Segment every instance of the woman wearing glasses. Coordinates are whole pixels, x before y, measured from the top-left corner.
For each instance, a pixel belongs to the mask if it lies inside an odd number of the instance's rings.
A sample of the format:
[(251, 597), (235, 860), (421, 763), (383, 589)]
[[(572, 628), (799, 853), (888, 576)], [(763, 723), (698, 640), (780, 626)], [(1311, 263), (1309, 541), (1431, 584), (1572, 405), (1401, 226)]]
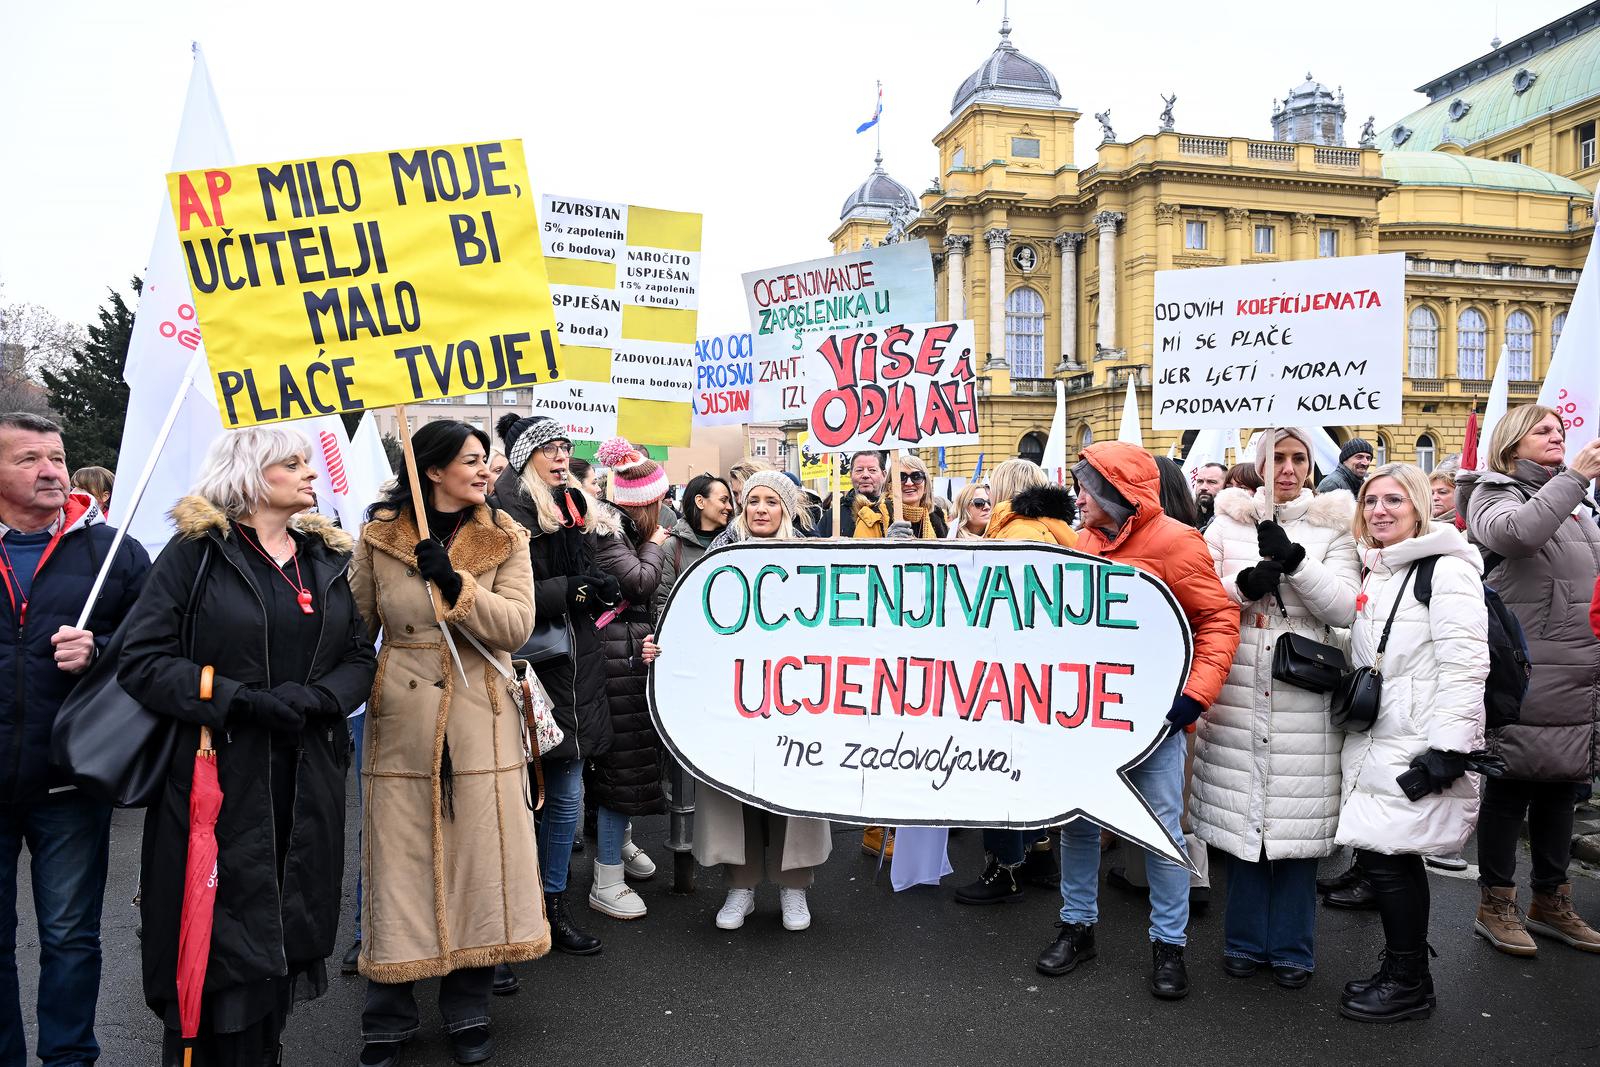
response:
[(970, 483), (958, 493), (955, 504), (955, 514), (958, 521), (948, 535), (952, 539), (981, 539), (990, 521), (992, 509), (992, 496), (988, 484)]
[(928, 484), (928, 467), (914, 455), (900, 456), (900, 522), (889, 525), (889, 536), (902, 541), (950, 537), (950, 528), (944, 519), (944, 513), (933, 505), (933, 490)]
[[(497, 425), (510, 461), (495, 487), (494, 502), (529, 531), (534, 584), (535, 631), (525, 652), (554, 706), (554, 715), (565, 736), (561, 745), (541, 757), (547, 799), (539, 822), (538, 856), (554, 948), (567, 954), (590, 955), (601, 951), (601, 941), (575, 925), (564, 897), (574, 836), (580, 812), (582, 762), (609, 751), (612, 724), (606, 692), (605, 662), (594, 620), (621, 600), (620, 583), (601, 572), (595, 561), (594, 503), (569, 476), (572, 446), (560, 424), (547, 416), (506, 415)], [(513, 989), (508, 975), (497, 976), (497, 992)]]

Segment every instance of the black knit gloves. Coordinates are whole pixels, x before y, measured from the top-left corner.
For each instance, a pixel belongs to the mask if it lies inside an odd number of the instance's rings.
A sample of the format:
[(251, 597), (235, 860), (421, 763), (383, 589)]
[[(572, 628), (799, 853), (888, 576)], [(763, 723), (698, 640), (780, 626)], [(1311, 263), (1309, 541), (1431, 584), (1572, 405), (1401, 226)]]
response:
[(613, 576), (606, 574), (582, 574), (568, 577), (567, 601), (573, 612), (584, 612), (596, 618), (621, 601), (621, 586)]
[(1255, 566), (1243, 569), (1236, 575), (1235, 583), (1246, 601), (1258, 600), (1277, 589), (1284, 573), (1282, 565), (1272, 560), (1264, 560)]
[(462, 580), (450, 563), (448, 552), (439, 542), (430, 539), (421, 541), (416, 545), (415, 552), (418, 570), (424, 578), (436, 585), (451, 606), (455, 604), (462, 590)]
[(1290, 540), (1287, 534), (1276, 521), (1267, 520), (1257, 523), (1258, 548), (1263, 560), (1269, 560), (1280, 564), (1282, 573), (1292, 575), (1304, 560), (1306, 553), (1304, 547)]

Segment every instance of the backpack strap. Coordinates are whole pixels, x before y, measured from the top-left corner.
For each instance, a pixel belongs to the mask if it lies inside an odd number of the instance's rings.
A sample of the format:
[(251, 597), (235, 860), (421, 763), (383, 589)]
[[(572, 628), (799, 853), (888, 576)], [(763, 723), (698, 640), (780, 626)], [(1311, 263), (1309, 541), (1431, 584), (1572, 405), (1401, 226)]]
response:
[(1415, 578), (1414, 590), (1417, 600), (1424, 605), (1428, 605), (1431, 601), (1432, 581), (1438, 556), (1432, 556), (1418, 561)]

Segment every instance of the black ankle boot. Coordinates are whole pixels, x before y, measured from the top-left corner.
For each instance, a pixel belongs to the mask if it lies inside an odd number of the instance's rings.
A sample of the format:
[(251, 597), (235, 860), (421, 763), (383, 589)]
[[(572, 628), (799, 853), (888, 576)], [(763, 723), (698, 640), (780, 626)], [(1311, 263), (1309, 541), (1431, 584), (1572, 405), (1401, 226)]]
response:
[(956, 889), (955, 900), (960, 903), (971, 905), (983, 905), (999, 903), (1022, 899), (1023, 891), (1017, 879), (1017, 868), (1001, 864), (996, 857), (990, 855), (986, 866), (979, 878), (974, 882)]
[[(1351, 980), (1344, 985), (1343, 990), (1344, 997), (1354, 997), (1380, 981), (1388, 974), (1388, 953), (1387, 949), (1380, 953), (1380, 963), (1379, 970), (1368, 978)], [(1433, 979), (1430, 972), (1424, 979), (1424, 988), (1429, 1007), (1436, 1007), (1436, 997)], [(1431, 956), (1436, 955), (1429, 945), (1427, 950)]]
[(1341, 873), (1331, 878), (1317, 878), (1316, 883), (1317, 892), (1324, 896), (1332, 892), (1347, 888), (1364, 877), (1358, 863), (1352, 862), (1351, 866)]
[(1393, 1022), (1411, 1018), (1426, 1018), (1433, 1011), (1428, 994), (1429, 968), (1426, 949), (1405, 952), (1387, 949), (1383, 968), (1367, 988), (1341, 999), (1341, 1014), (1348, 1018), (1365, 1022)]
[(1325, 906), (1347, 910), (1376, 910), (1378, 906), (1377, 894), (1370, 881), (1362, 875), (1349, 885), (1325, 894), (1322, 900)]
[(584, 956), (600, 953), (602, 946), (600, 939), (581, 930), (572, 919), (564, 894), (547, 894), (545, 899), (553, 946), (557, 950), (567, 954)]
[(1152, 941), (1153, 969), (1151, 979), (1151, 993), (1158, 998), (1170, 1000), (1181, 999), (1187, 996), (1189, 989), (1183, 946), (1161, 941)]
[(1039, 954), (1035, 965), (1039, 972), (1053, 977), (1067, 974), (1079, 964), (1095, 957), (1094, 926), (1061, 922), (1057, 922), (1058, 933), (1054, 941)]

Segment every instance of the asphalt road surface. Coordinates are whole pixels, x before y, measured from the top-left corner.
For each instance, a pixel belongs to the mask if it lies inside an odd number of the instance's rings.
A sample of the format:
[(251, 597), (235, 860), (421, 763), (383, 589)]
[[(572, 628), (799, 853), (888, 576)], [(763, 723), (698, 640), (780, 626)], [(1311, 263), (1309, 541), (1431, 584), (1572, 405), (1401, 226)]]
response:
[[(1223, 869), (1216, 870), (1217, 903), (1191, 919), (1188, 958), (1192, 992), (1182, 1003), (1158, 1002), (1148, 993), (1149, 952), (1144, 902), (1102, 885), (1097, 959), (1063, 978), (1045, 978), (1032, 967), (1036, 952), (1054, 936), (1058, 894), (1033, 888), (1022, 903), (968, 908), (951, 900), (951, 887), (976, 875), (982, 855), (976, 832), (951, 838), (956, 873), (942, 885), (894, 894), (859, 849), (860, 831), (835, 827), (834, 852), (812, 891), (813, 928), (793, 934), (780, 925), (775, 888), (760, 890), (755, 914), (736, 932), (717, 931), (712, 920), (724, 894), (719, 871), (701, 869), (694, 895), (672, 895), (664, 817), (637, 821), (635, 839), (657, 859), (662, 872), (639, 888), (651, 911), (643, 921), (619, 923), (587, 909), (591, 852), (575, 858), (570, 895), (587, 927), (604, 938), (604, 952), (588, 959), (551, 955), (517, 967), (523, 992), (492, 1001), (498, 1065), (923, 1064), (1119, 1063), (1248, 1066), (1254, 1061), (1341, 1064), (1600, 1064), (1600, 959), (1544, 940), (1534, 961), (1501, 956), (1470, 934), (1477, 894), (1472, 876), (1433, 875), (1432, 940), (1439, 1009), (1430, 1020), (1385, 1026), (1354, 1024), (1337, 1015), (1339, 986), (1373, 971), (1382, 936), (1376, 914), (1319, 910), (1316, 977), (1303, 991), (1282, 991), (1264, 974), (1246, 981), (1227, 978), (1220, 967)], [(107, 1067), (157, 1065), (160, 1025), (142, 1002), (135, 894), (142, 812), (118, 812), (113, 826), (111, 871), (104, 916), (105, 973), (99, 1000), (97, 1031)], [(285, 1064), (354, 1065), (358, 1052), (363, 980), (335, 977), (325, 998), (298, 1006), (287, 1028)], [(434, 982), (418, 989), (425, 1029), (405, 1050), (406, 1067), (453, 1063), (438, 1024)], [(19, 967), (31, 1049), (38, 940), (25, 876), (20, 887)], [(1577, 904), (1592, 921), (1600, 921), (1600, 880), (1575, 864)], [(352, 809), (351, 861), (345, 877), (346, 931), (350, 929), (354, 862)]]

